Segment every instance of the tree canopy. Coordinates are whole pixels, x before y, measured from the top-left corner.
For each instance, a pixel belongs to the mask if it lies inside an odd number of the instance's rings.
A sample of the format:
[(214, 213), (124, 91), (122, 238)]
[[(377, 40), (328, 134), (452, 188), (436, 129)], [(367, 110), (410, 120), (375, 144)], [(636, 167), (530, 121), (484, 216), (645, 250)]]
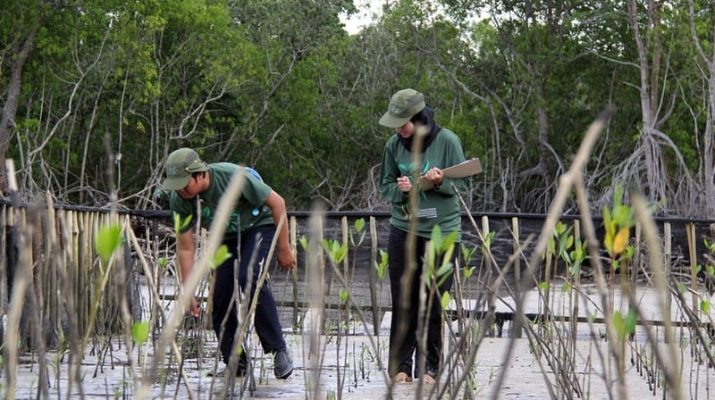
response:
[(289, 209), (305, 209), (318, 199), (334, 210), (385, 208), (376, 190), (376, 171), (386, 139), (394, 133), (376, 124), (394, 91), (410, 86), (424, 93), (440, 124), (458, 133), (468, 156), (481, 158), (485, 172), (474, 179), (465, 199), (473, 210), (545, 212), (590, 122), (607, 106), (615, 110), (585, 172), (594, 209), (608, 201), (617, 184), (639, 191), (668, 214), (715, 216), (713, 129), (715, 116), (715, 5), (709, 0), (575, 0), (553, 1), (474, 0), (390, 1), (376, 21), (355, 35), (346, 33), (340, 17), (357, 10), (351, 0), (151, 0), (136, 2), (113, 0), (0, 0), (0, 102), (3, 106), (0, 122), (0, 169), (5, 192), (5, 158), (14, 158), (22, 195), (48, 191), (61, 203), (103, 205), (115, 200), (124, 208), (162, 208), (159, 190), (165, 157), (177, 147), (192, 146), (209, 162), (228, 161), (256, 167), (268, 183), (286, 198)]

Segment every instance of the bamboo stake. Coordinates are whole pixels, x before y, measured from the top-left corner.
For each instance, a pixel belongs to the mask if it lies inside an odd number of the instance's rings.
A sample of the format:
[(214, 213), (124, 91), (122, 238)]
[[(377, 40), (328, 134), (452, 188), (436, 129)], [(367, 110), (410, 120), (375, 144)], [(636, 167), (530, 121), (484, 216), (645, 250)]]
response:
[[(300, 300), (298, 296), (298, 287), (299, 283), (298, 274), (298, 266), (291, 271), (293, 302), (293, 331), (297, 333), (298, 329), (299, 309), (298, 305)], [(297, 221), (295, 216), (291, 216), (289, 225), (290, 243), (292, 249), (297, 258)]]
[[(349, 227), (347, 217), (343, 216), (341, 219), (342, 242), (345, 246), (349, 246)], [(350, 279), (349, 270), (349, 252), (346, 252), (343, 262), (343, 272), (344, 276), (348, 279), (348, 282), (350, 282), (349, 277)], [(349, 288), (344, 288), (347, 289)]]
[(375, 267), (377, 265), (378, 249), (378, 241), (376, 223), (375, 219), (372, 215), (369, 219), (369, 225), (371, 242), (370, 263), (368, 267), (369, 285), (371, 300), (373, 319), (373, 327), (374, 335), (379, 338), (380, 316), (381, 318), (377, 296), (377, 277)]
[[(7, 366), (6, 369), (6, 386), (5, 395), (7, 399), (12, 400), (15, 398), (15, 394), (17, 381), (17, 365), (18, 357), (17, 353), (20, 336), (19, 328), (23, 304), (27, 287), (31, 278), (31, 254), (25, 240), (26, 236), (23, 228), (17, 238), (19, 241), (19, 249), (18, 262), (15, 268), (13, 287), (10, 297), (7, 315), (7, 330), (5, 337), (4, 353)], [(17, 191), (17, 185), (15, 181), (14, 162), (9, 158), (6, 162), (6, 166), (10, 192), (14, 195)]]
[(59, 317), (59, 299), (57, 295), (57, 279), (55, 250), (56, 246), (55, 214), (51, 197), (48, 191), (45, 197), (47, 207), (44, 214), (44, 261), (44, 271), (43, 271), (45, 286), (45, 292), (44, 297), (46, 300), (44, 307), (47, 311), (47, 315), (53, 330), (53, 336), (59, 331), (59, 324), (57, 324)]
[(692, 222), (686, 225), (686, 229), (690, 262), (690, 273), (692, 293), (691, 294), (692, 308), (696, 316), (699, 312), (699, 303), (698, 299), (699, 287), (697, 279), (697, 240), (695, 226)]
[[(684, 398), (681, 385), (681, 376), (680, 376), (682, 361), (679, 356), (671, 319), (671, 294), (668, 283), (670, 276), (670, 253), (671, 247), (670, 224), (666, 223), (665, 229), (666, 249), (666, 257), (661, 256), (655, 225), (644, 201), (641, 197), (636, 195), (633, 199), (634, 208), (638, 218), (644, 225), (644, 231), (650, 254), (650, 262), (655, 288), (662, 295), (658, 297), (658, 303), (664, 323), (664, 332), (665, 342), (669, 344), (667, 348), (667, 355), (661, 353), (654, 340), (654, 353), (659, 354), (665, 374), (665, 379), (671, 391), (672, 398), (676, 400)], [(667, 261), (664, 269), (663, 260)]]
[[(671, 224), (666, 222), (664, 225), (664, 249), (663, 260), (665, 268), (665, 282), (669, 282), (672, 275), (672, 266), (671, 262), (672, 256), (672, 237)], [(663, 316), (664, 319), (670, 320), (672, 313), (671, 314), (672, 306), (672, 297), (669, 290), (666, 290), (661, 292), (666, 297), (665, 306), (665, 312), (668, 314)], [(669, 343), (669, 339), (673, 336), (666, 333), (664, 342)], [(651, 265), (658, 261), (651, 260)]]
[[(580, 266), (574, 277), (574, 287), (571, 291), (572, 295), (572, 311), (573, 317), (571, 322), (572, 344), (570, 355), (572, 361), (572, 365), (575, 365), (577, 352), (578, 324), (577, 322), (579, 314), (579, 300), (580, 302), (579, 290), (574, 290), (574, 288), (581, 288), (581, 270), (582, 266)], [(573, 233), (575, 239), (574, 242), (576, 246), (581, 246), (582, 241), (581, 238), (581, 223), (577, 218), (573, 224), (574, 228)], [(575, 374), (575, 370), (571, 372)]]
[[(7, 215), (8, 211), (6, 206), (2, 205), (0, 208), (0, 317), (4, 316), (7, 309), (7, 295), (6, 290), (8, 287), (7, 276), (7, 272), (9, 268), (8, 264), (7, 245)], [(0, 338), (4, 338), (5, 334), (2, 323), (0, 326)]]
[(634, 270), (631, 274), (631, 283), (633, 287), (637, 287), (638, 281), (638, 277), (642, 266), (643, 258), (641, 254), (642, 227), (640, 222), (635, 223), (635, 251)]
[(80, 293), (80, 272), (79, 223), (77, 212), (73, 211), (68, 211), (68, 233), (70, 234), (71, 248), (70, 256), (71, 256), (68, 278), (70, 283), (70, 291), (69, 295), (73, 297), (74, 310), (68, 310), (68, 312), (74, 312), (77, 317), (77, 336), (81, 335), (84, 317), (80, 311), (81, 294)]
[(309, 347), (308, 360), (312, 373), (305, 374), (305, 385), (308, 398), (318, 399), (320, 394), (320, 364), (321, 360), (320, 349), (321, 340), (320, 336), (324, 311), (323, 310), (324, 303), (323, 298), (324, 289), (325, 269), (322, 246), (323, 236), (323, 213), (318, 209), (314, 210), (310, 223), (312, 235), (309, 245), (308, 258), (308, 267), (307, 274), (310, 285), (308, 290), (310, 294), (310, 306), (309, 313), (311, 313), (310, 326), (308, 327), (309, 337)]
[(44, 308), (43, 291), (43, 275), (42, 271), (44, 264), (41, 259), (42, 211), (38, 204), (28, 210), (28, 226), (30, 230), (27, 236), (31, 259), (30, 273), (25, 304), (24, 313), (28, 316), (29, 324), (28, 341), (32, 339), (32, 351), (37, 353), (39, 371), (39, 384), (37, 398), (49, 398), (49, 385), (46, 355), (46, 346), (43, 325)]
[[(523, 325), (522, 316), (523, 312), (522, 289), (521, 274), (520, 261), (521, 257), (516, 257), (513, 265), (515, 276), (516, 288), (514, 292), (516, 296), (515, 300), (516, 306), (516, 315), (513, 319), (512, 324), (512, 328), (510, 334), (510, 338), (521, 338), (523, 334)], [(513, 254), (520, 255), (522, 252), (520, 244), (520, 228), (519, 219), (512, 216)]]

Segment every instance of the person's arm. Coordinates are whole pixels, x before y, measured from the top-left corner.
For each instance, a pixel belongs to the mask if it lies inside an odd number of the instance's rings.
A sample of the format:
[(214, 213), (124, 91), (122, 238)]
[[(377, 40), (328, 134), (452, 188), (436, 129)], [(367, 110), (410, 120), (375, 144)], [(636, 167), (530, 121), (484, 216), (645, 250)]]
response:
[(408, 200), (407, 194), (411, 189), (411, 184), (410, 177), (406, 176), (402, 176), (396, 162), (392, 147), (389, 143), (385, 147), (380, 168), (378, 188), (383, 197), (390, 203), (403, 204)]
[[(193, 237), (193, 229), (190, 229), (185, 232), (179, 234), (177, 245), (178, 247), (177, 254), (180, 270), (180, 279), (183, 284), (191, 273), (193, 269), (195, 250), (195, 245)], [(189, 310), (187, 310), (192, 316), (197, 317), (199, 316), (200, 308), (198, 303), (193, 296)]]
[(277, 241), (278, 255), (278, 263), (281, 268), (285, 270), (291, 270), (296, 267), (297, 262), (290, 245), (289, 240), (289, 234), (288, 221), (286, 211), (285, 201), (279, 194), (272, 190), (265, 202), (265, 205), (269, 207), (271, 210), (276, 228), (278, 226), (281, 220), (284, 220), (281, 229), (277, 233), (278, 237)]
[[(430, 189), (445, 195), (454, 195), (465, 190), (467, 186), (467, 179), (463, 178), (452, 178), (444, 177), (442, 170), (438, 168), (431, 168), (424, 176), (425, 179), (430, 181), (434, 186)], [(466, 159), (462, 147), (461, 142), (455, 134), (454, 139), (449, 141), (445, 148), (445, 168), (462, 163)]]

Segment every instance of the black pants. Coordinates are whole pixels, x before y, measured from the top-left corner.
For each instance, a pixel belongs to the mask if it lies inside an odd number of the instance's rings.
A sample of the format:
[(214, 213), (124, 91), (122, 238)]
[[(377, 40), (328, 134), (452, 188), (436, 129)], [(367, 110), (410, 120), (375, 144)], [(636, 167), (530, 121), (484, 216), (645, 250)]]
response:
[[(232, 352), (234, 350), (233, 341), (238, 326), (237, 309), (233, 301), (234, 287), (234, 265), (236, 261), (238, 239), (234, 237), (223, 240), (232, 256), (215, 270), (215, 283), (213, 297), (212, 323), (217, 336), (220, 340), (220, 349), (224, 362), (228, 363)], [(265, 263), (275, 232), (275, 227), (271, 225), (257, 227), (241, 233), (240, 254), (240, 264), (238, 274), (238, 281), (242, 289), (246, 289), (248, 282), (249, 271), (252, 270), (251, 283), (251, 299), (255, 292), (256, 284), (263, 268), (269, 267)], [(283, 335), (274, 299), (267, 280), (260, 290), (254, 319), (255, 329), (265, 353), (270, 353), (286, 350), (286, 345)], [(228, 312), (228, 317), (222, 333), (221, 325)], [(245, 352), (242, 352), (240, 363), (245, 365)], [(248, 265), (253, 259), (253, 265)], [(256, 254), (253, 254), (255, 248)]]
[[(407, 232), (401, 230), (391, 226), (388, 244), (388, 255), (392, 305), (393, 309), (390, 332), (390, 354), (388, 364), (388, 372), (391, 378), (401, 371), (412, 377), (413, 373), (413, 355), (415, 361), (419, 359), (420, 354), (418, 346), (419, 289), (422, 283), (423, 259), (428, 239), (417, 237), (415, 257), (417, 269), (414, 275), (410, 289), (408, 304), (401, 304), (402, 290), (401, 282), (407, 269), (408, 257), (406, 250)], [(454, 278), (450, 275), (432, 297), (430, 312), (426, 320), (427, 338), (426, 343), (425, 372), (435, 377), (439, 371), (443, 344), (443, 327), (441, 315), (442, 310), (440, 301), (441, 293), (450, 291)], [(453, 266), (459, 256), (459, 244), (456, 243), (453, 255)], [(416, 365), (413, 376), (420, 377), (423, 373)], [(400, 324), (406, 324), (403, 330), (400, 329)]]

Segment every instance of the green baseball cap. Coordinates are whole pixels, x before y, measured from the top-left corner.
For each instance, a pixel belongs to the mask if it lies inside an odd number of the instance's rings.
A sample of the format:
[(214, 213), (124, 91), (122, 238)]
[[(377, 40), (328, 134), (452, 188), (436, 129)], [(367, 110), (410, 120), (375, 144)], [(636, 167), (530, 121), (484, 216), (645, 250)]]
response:
[(187, 148), (180, 148), (171, 153), (168, 157), (165, 166), (166, 178), (162, 184), (162, 189), (167, 190), (180, 190), (187, 186), (194, 172), (208, 171), (208, 165), (202, 161), (197, 153), (193, 149)]
[(391, 97), (387, 112), (379, 120), (380, 125), (390, 128), (399, 128), (409, 121), (412, 117), (421, 111), (425, 107), (425, 103), (423, 94), (411, 88), (407, 88), (397, 92)]

